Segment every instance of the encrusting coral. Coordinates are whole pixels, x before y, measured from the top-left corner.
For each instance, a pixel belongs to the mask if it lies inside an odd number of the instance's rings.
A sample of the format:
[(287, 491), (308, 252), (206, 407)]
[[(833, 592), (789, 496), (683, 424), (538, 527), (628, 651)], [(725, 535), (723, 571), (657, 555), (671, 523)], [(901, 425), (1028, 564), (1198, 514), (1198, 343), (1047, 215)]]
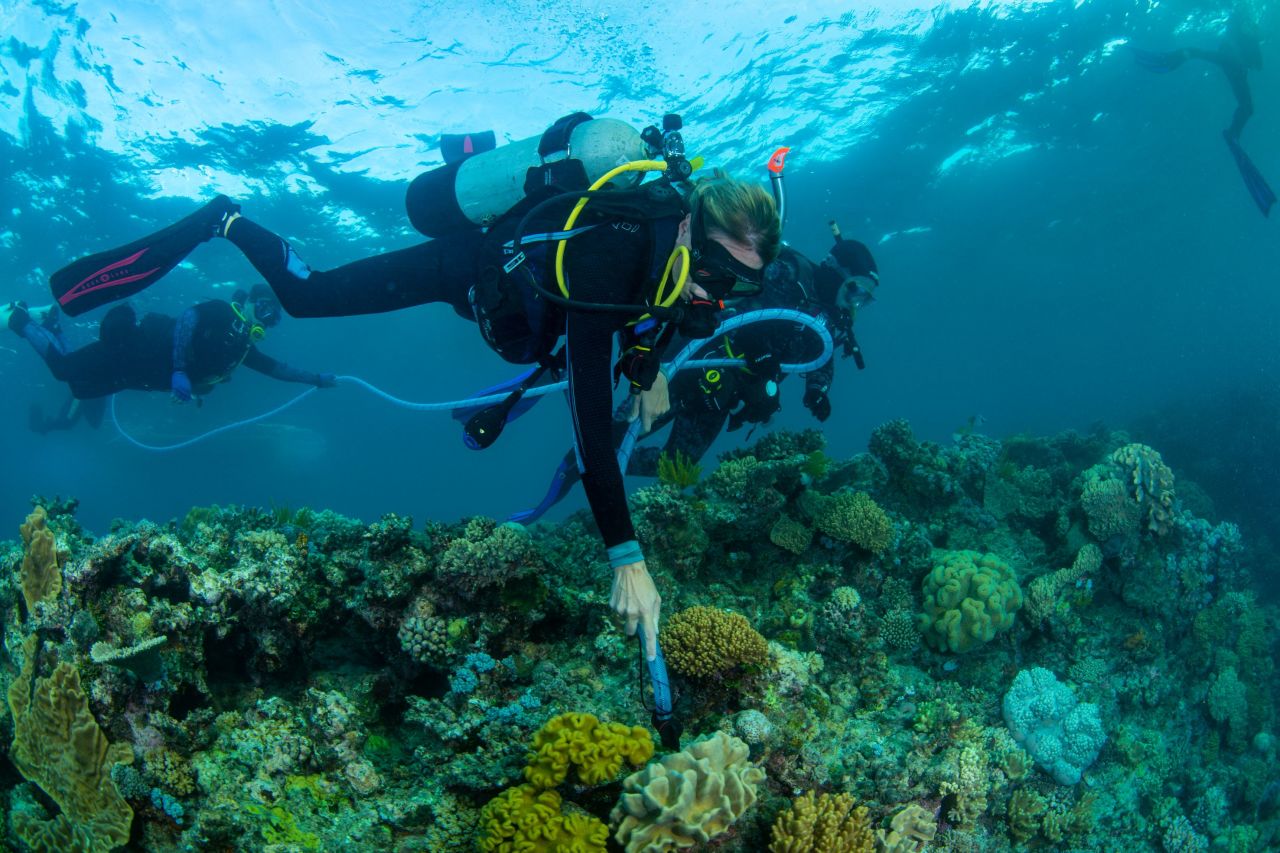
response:
[(825, 793), (815, 797), (813, 790), (793, 800), (791, 809), (779, 815), (772, 828), (772, 839), (769, 849), (770, 853), (870, 853), (876, 849), (871, 830), (868, 809), (864, 806), (855, 806), (853, 797), (846, 793), (834, 795)]

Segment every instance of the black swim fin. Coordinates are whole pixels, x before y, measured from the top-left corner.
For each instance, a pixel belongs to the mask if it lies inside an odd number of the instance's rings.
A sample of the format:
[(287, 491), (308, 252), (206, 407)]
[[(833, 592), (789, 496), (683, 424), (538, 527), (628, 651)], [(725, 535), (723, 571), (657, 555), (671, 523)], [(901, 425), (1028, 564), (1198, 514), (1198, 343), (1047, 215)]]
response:
[(1148, 70), (1159, 73), (1163, 73), (1175, 70), (1182, 64), (1186, 57), (1183, 51), (1179, 50), (1164, 52), (1149, 51), (1130, 46), (1131, 51), (1137, 63)]
[(77, 260), (57, 271), (50, 277), (50, 289), (58, 305), (68, 316), (76, 316), (110, 302), (126, 298), (144, 289), (167, 274), (199, 244), (212, 238), (227, 217), (240, 208), (224, 195), (219, 195), (194, 213), (155, 233), (121, 247), (94, 254)]
[(1275, 203), (1277, 198), (1274, 192), (1267, 183), (1264, 177), (1239, 144), (1232, 136), (1224, 132), (1224, 138), (1246, 185), (1252, 197), (1264, 216), (1269, 216), (1270, 209)]

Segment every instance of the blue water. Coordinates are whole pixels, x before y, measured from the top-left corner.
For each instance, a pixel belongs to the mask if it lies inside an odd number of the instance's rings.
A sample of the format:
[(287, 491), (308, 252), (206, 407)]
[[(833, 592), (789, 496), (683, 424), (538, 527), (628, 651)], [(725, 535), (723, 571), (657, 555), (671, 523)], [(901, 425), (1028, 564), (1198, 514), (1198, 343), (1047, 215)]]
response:
[[(1218, 501), (1237, 507), (1275, 501), (1280, 241), (1248, 197), (1219, 134), (1234, 107), (1221, 73), (1201, 63), (1159, 76), (1134, 65), (1125, 42), (1155, 49), (1216, 42), (1227, 10), (1184, 2), (993, 3), (849, 10), (847, 4), (659, 3), (624, 10), (526, 2), (329, 4), (309, 2), (191, 4), (181, 15), (152, 3), (4, 3), (0, 7), (0, 298), (46, 303), (46, 276), (75, 256), (129, 240), (181, 216), (218, 191), (234, 196), (254, 219), (286, 236), (313, 267), (322, 268), (417, 241), (402, 212), (406, 182), (437, 163), (438, 134), (496, 128), (500, 141), (526, 138), (573, 109), (647, 125), (669, 110), (683, 114), (690, 151), (739, 175), (765, 179), (764, 162), (777, 145), (790, 145), (788, 240), (816, 259), (829, 247), (828, 219), (874, 248), (883, 278), (879, 301), (858, 320), (868, 368), (839, 363), (827, 436), (834, 455), (858, 453), (876, 424), (906, 416), (920, 436), (941, 441), (976, 416), (993, 435), (1131, 425), (1169, 439), (1171, 463), (1188, 469), (1213, 456)], [(39, 437), (26, 429), (29, 406), (57, 407), (63, 394), (23, 341), (1, 333), (0, 370), (5, 395), (0, 515), (17, 525), (34, 493), (78, 496), (85, 525), (101, 533), (113, 517), (170, 519), (199, 504), (315, 505), (371, 520), (386, 512), (450, 519), (479, 512), (500, 517), (535, 501), (570, 439), (565, 405), (549, 398), (485, 453), (466, 451), (449, 417), (401, 411), (351, 386), (318, 392), (281, 416), (170, 455), (142, 452), (105, 427)], [(378, 317), (284, 322), (261, 346), (266, 353), (300, 367), (360, 376), (405, 398), (453, 399), (512, 373), (449, 308), (430, 306)], [(198, 408), (132, 392), (119, 398), (120, 418), (132, 433), (155, 444), (180, 440), (282, 403), (299, 390), (242, 370)], [(257, 280), (236, 249), (221, 242), (202, 246), (160, 285), (134, 298), (138, 310), (170, 312)], [(1260, 169), (1280, 186), (1279, 56), (1274, 39), (1263, 44), (1265, 69), (1251, 77), (1258, 110), (1242, 140)], [(795, 381), (787, 384), (777, 427), (812, 426)], [(92, 340), (101, 311), (76, 319), (72, 343)], [(1256, 7), (1262, 33), (1280, 32), (1272, 6)]]

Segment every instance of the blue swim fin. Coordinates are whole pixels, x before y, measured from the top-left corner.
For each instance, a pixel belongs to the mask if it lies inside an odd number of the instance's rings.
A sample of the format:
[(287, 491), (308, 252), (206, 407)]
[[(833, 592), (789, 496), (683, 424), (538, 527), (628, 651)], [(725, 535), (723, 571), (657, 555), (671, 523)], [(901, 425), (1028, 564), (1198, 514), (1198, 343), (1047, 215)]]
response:
[(1179, 50), (1164, 52), (1149, 51), (1130, 46), (1131, 51), (1137, 63), (1151, 72), (1163, 73), (1175, 70), (1182, 64), (1186, 57), (1183, 51)]
[(1274, 192), (1267, 183), (1264, 177), (1239, 144), (1232, 136), (1224, 132), (1224, 138), (1250, 194), (1264, 216), (1269, 216), (1270, 209), (1275, 203), (1277, 198)]
[(536, 507), (513, 514), (508, 520), (524, 524), (530, 523), (539, 519), (570, 492), (572, 487), (581, 479), (574, 452), (570, 451), (563, 459), (552, 478), (545, 496)]
[[(468, 399), (476, 399), (488, 397), (495, 395), (512, 393), (537, 370), (536, 366), (511, 379), (469, 395)], [(464, 424), (479, 412), (492, 406), (494, 402), (489, 402), (466, 407), (454, 409), (452, 415), (453, 419)], [(542, 396), (525, 396), (513, 406), (506, 419), (507, 424), (511, 422), (527, 411), (540, 400)]]

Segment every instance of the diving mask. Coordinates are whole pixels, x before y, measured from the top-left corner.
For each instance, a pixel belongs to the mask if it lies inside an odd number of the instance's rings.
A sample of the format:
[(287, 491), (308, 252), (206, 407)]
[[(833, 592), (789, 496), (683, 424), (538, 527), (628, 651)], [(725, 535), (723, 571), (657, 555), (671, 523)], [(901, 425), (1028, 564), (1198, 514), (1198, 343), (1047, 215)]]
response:
[(713, 300), (748, 297), (760, 293), (763, 287), (763, 270), (755, 269), (741, 262), (722, 244), (715, 239), (706, 238), (694, 247), (690, 280), (708, 293)]
[(875, 291), (878, 286), (878, 278), (874, 272), (867, 275), (851, 276), (843, 281), (837, 293), (836, 306), (845, 311), (853, 312), (863, 307), (873, 301)]

